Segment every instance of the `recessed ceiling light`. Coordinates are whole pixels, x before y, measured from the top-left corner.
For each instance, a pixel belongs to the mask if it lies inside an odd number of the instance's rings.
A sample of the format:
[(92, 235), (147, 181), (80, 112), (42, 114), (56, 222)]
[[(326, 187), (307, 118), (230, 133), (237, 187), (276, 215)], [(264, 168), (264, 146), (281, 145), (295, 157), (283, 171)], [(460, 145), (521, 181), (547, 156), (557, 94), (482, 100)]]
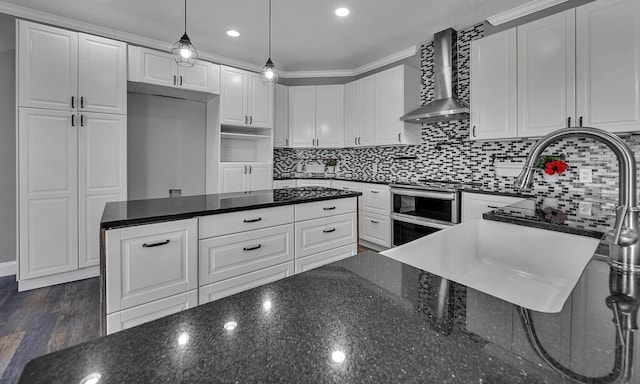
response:
[(237, 31), (232, 29), (227, 31), (226, 30), (226, 34), (231, 37), (239, 37), (240, 35), (241, 34)]
[(350, 11), (348, 8), (340, 7), (342, 8), (338, 8), (335, 10), (335, 14), (340, 17), (344, 17), (348, 15), (349, 15)]

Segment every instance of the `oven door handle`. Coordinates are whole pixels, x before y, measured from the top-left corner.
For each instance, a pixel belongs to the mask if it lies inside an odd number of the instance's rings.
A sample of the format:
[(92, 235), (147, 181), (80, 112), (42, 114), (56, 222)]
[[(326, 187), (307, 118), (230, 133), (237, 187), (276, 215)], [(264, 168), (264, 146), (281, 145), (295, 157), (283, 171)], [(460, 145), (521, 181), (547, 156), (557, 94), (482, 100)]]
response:
[(400, 215), (393, 213), (389, 216), (393, 220), (418, 225), (441, 229), (447, 229), (453, 226), (455, 224), (445, 224), (437, 222), (424, 219), (412, 218), (407, 217), (403, 215)]
[(443, 200), (455, 200), (455, 193), (449, 193), (421, 191), (412, 190), (395, 188), (391, 188), (389, 193), (402, 196), (403, 195), (407, 196), (420, 197), (431, 198)]

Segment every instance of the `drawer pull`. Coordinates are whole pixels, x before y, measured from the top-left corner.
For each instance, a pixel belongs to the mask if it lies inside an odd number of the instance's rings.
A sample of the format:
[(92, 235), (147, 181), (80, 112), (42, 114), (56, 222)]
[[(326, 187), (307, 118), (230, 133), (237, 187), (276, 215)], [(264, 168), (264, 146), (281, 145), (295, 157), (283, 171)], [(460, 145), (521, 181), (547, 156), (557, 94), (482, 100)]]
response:
[(331, 210), (335, 210), (337, 208), (334, 206), (330, 207), (324, 207), (323, 210), (327, 211)]
[(243, 250), (246, 251), (251, 251), (256, 250), (261, 248), (261, 244), (258, 244), (258, 245), (250, 247), (244, 247)]
[(336, 229), (334, 228), (330, 228), (332, 229), (327, 229), (323, 230), (323, 233), (328, 233), (335, 232)]
[(489, 205), (486, 207), (493, 209), (498, 209), (501, 207)]
[(370, 219), (371, 223), (378, 224), (379, 222), (375, 220), (371, 220)]
[(262, 219), (263, 218), (259, 217), (255, 219), (244, 219), (243, 222), (246, 223), (252, 223), (261, 221)]
[(371, 190), (370, 192), (374, 194), (376, 194), (381, 193), (379, 191)]
[(144, 243), (142, 246), (142, 247), (147, 248), (155, 247), (165, 245), (171, 242), (170, 241), (168, 238), (167, 240), (160, 242), (148, 244), (149, 243)]

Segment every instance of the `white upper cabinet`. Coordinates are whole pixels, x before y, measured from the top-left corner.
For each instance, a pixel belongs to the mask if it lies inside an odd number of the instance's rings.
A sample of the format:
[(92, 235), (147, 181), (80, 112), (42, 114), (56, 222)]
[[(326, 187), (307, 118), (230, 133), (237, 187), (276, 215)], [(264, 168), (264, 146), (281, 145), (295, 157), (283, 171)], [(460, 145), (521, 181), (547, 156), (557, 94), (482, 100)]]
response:
[(369, 146), (374, 145), (374, 91), (374, 77), (373, 75), (349, 83), (345, 85), (345, 118), (344, 141), (345, 147)]
[(289, 111), (290, 147), (311, 147), (315, 146), (315, 116), (316, 112), (315, 97), (315, 86), (295, 86), (289, 88)]
[(640, 131), (640, 0), (599, 0), (576, 8), (577, 26), (576, 64), (577, 74), (577, 98), (576, 111), (579, 124), (582, 119), (582, 125), (605, 129), (614, 132)]
[(274, 87), (263, 84), (259, 74), (230, 67), (222, 66), (220, 79), (221, 83), (220, 96), (220, 124), (225, 125), (244, 126), (260, 128), (272, 128), (274, 120)]
[(342, 147), (344, 131), (344, 85), (326, 85), (322, 86), (297, 86), (289, 88), (289, 134), (291, 147)]
[(400, 65), (381, 72), (374, 74), (374, 140), (376, 145), (420, 144), (420, 125), (407, 123), (400, 120), (403, 115), (419, 107), (419, 88), (420, 84), (419, 73), (417, 69), (404, 65)]
[(274, 119), (274, 147), (289, 147), (289, 87), (284, 85), (276, 84), (275, 87), (275, 99), (274, 106), (275, 110)]
[(19, 20), (18, 24), (19, 44), (21, 48), (18, 55), (18, 90), (19, 106), (36, 108), (121, 114), (126, 114), (126, 43)]
[(543, 136), (558, 129), (579, 124), (575, 119), (575, 11), (571, 9), (517, 27), (517, 58), (518, 122), (517, 129), (519, 137), (530, 137)]
[(203, 92), (214, 94), (220, 93), (220, 66), (215, 64), (200, 60), (197, 61), (194, 67), (186, 67), (178, 66), (171, 54), (159, 51), (133, 46), (129, 46), (129, 81), (163, 86)]
[(511, 29), (471, 42), (471, 137), (475, 139), (487, 139), (516, 137), (516, 29)]
[(316, 86), (316, 147), (342, 147), (343, 143), (344, 119), (344, 85), (325, 85), (325, 86)]
[(116, 41), (81, 33), (79, 33), (79, 75), (78, 88), (79, 102), (78, 107), (79, 111), (119, 114), (126, 114), (127, 108), (127, 87), (125, 79), (127, 78), (127, 43)]
[(19, 20), (18, 25), (18, 36), (20, 49), (18, 55), (18, 81), (20, 85), (18, 89), (19, 106), (38, 108), (65, 110), (74, 110), (76, 106), (78, 86), (78, 33), (57, 28)]

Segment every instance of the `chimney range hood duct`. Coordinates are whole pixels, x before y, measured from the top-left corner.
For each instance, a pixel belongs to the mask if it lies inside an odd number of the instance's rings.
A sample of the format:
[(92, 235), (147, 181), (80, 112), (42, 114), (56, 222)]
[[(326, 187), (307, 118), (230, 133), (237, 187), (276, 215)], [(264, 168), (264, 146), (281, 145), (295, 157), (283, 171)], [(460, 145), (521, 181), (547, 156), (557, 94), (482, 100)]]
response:
[(437, 121), (447, 121), (452, 120), (465, 119), (469, 117), (469, 106), (455, 99), (454, 90), (455, 92), (453, 77), (453, 58), (455, 54), (456, 46), (456, 31), (450, 28), (434, 34), (434, 100), (419, 108), (404, 115), (400, 119), (407, 122), (418, 124)]

